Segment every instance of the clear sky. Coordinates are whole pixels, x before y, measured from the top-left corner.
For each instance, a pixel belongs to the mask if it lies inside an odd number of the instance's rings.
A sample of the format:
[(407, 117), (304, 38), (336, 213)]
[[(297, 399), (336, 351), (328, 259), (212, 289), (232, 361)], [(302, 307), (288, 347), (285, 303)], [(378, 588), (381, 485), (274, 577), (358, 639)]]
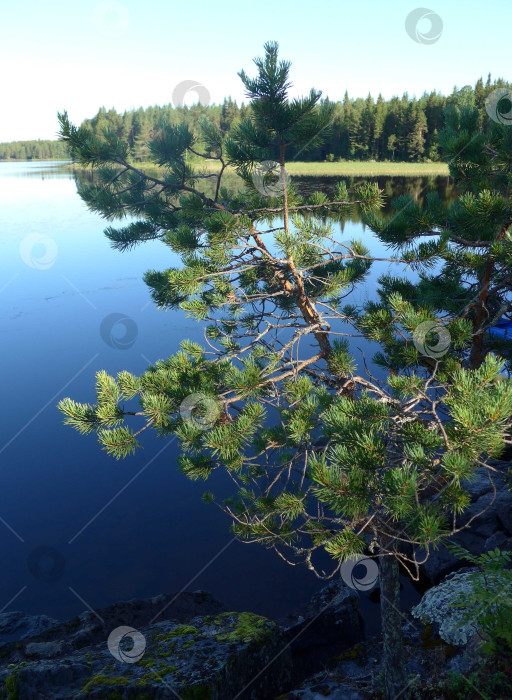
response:
[[(0, 141), (55, 137), (57, 129), (56, 111), (66, 109), (75, 123), (93, 115), (101, 105), (121, 111), (134, 107), (171, 103), (174, 86), (185, 80), (194, 80), (206, 87), (214, 103), (229, 95), (241, 102), (244, 96), (237, 73), (242, 67), (252, 73), (252, 58), (261, 54), (264, 41), (278, 40), (282, 57), (292, 61), (293, 93), (302, 95), (314, 86), (332, 99), (342, 98), (346, 88), (351, 96), (413, 94), (436, 90), (446, 94), (489, 73), (512, 81), (512, 56), (510, 37), (512, 22), (512, 0), (424, 0), (427, 9), (438, 15), (442, 24), (442, 33), (424, 17), (416, 25), (420, 35), (435, 33), (432, 43), (415, 42), (406, 31), (405, 18), (419, 6), (417, 0), (313, 0), (194, 0), (187, 2), (172, 0), (101, 0), (0, 0), (0, 74), (2, 98), (0, 113)], [(195, 95), (190, 92), (188, 100), (193, 103)]]

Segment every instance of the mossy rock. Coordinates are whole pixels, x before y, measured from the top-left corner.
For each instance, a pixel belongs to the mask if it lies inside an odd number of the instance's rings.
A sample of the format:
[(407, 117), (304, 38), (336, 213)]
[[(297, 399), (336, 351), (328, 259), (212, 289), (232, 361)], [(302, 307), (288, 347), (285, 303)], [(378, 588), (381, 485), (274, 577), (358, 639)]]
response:
[(214, 616), (193, 618), (186, 625), (167, 620), (138, 630), (146, 640), (144, 652), (139, 660), (131, 663), (115, 660), (108, 650), (106, 642), (90, 646), (85, 650), (76, 650), (63, 658), (44, 658), (25, 662), (21, 678), (20, 665), (0, 672), (0, 697), (15, 700), (25, 697), (45, 696), (60, 700), (71, 697), (78, 699), (108, 698), (120, 700), (168, 697), (173, 699), (178, 696), (185, 700), (232, 700), (233, 696), (245, 700), (275, 696), (290, 684), (291, 672), (291, 655), (282, 632), (276, 624), (256, 614), (231, 612)]

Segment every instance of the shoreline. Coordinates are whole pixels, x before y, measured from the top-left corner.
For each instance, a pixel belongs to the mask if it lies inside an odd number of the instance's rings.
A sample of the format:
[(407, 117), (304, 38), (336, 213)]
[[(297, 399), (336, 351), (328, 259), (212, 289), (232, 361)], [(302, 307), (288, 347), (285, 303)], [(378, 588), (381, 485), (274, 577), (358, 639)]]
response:
[[(330, 162), (307, 162), (291, 161), (285, 166), (291, 176), (306, 177), (372, 177), (376, 176), (415, 177), (428, 177), (449, 176), (449, 169), (447, 164), (443, 162), (421, 163), (382, 161), (356, 161)], [(62, 160), (22, 160), (10, 159), (8, 160), (0, 160), (0, 164), (5, 163), (41, 163), (48, 162), (65, 164), (65, 168), (81, 170), (92, 170), (92, 168)], [(213, 172), (218, 168), (216, 161), (206, 161), (202, 163), (193, 163), (198, 169)], [(162, 169), (149, 162), (139, 162), (137, 167), (158, 171)], [(228, 167), (226, 172), (234, 174), (234, 168)]]

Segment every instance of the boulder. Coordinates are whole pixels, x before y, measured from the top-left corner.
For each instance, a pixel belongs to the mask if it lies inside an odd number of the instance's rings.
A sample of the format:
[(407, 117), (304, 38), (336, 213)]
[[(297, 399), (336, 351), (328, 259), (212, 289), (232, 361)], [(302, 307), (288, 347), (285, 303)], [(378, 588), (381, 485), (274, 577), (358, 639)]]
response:
[(228, 612), (222, 604), (203, 591), (118, 603), (95, 612), (88, 612), (63, 623), (40, 616), (30, 617), (18, 612), (0, 616), (0, 634), (4, 635), (0, 666), (0, 697), (31, 699), (50, 698), (57, 700), (72, 698), (169, 698), (223, 700), (254, 700), (274, 696), (289, 688), (292, 674), (291, 654), (284, 631), (275, 623), (251, 613)]
[(503, 491), (497, 495), (497, 497), (494, 506), (496, 510), (498, 520), (509, 537), (512, 536), (512, 491)]
[[(471, 503), (458, 521), (462, 526), (475, 516), (478, 516), (467, 529), (457, 534), (452, 541), (467, 549), (472, 555), (479, 555), (497, 546), (503, 549), (511, 549), (512, 539), (512, 492), (507, 488), (506, 475), (511, 466), (509, 462), (495, 460), (491, 464), (497, 471), (492, 475), (496, 490), (495, 495), (486, 468), (478, 468), (471, 482), (465, 482), (464, 486), (471, 495)], [(437, 584), (448, 574), (464, 567), (468, 564), (456, 558), (444, 546), (431, 552), (427, 561), (422, 567), (422, 572), (432, 584)]]
[(475, 625), (465, 620), (466, 609), (460, 606), (461, 600), (467, 595), (471, 588), (470, 584), (471, 578), (477, 570), (467, 568), (462, 571), (449, 575), (439, 584), (433, 587), (426, 592), (418, 605), (414, 606), (411, 611), (412, 615), (421, 620), (427, 620), (435, 625), (440, 637), (450, 645), (465, 645), (477, 632)]
[(44, 615), (29, 615), (22, 612), (9, 612), (0, 614), (0, 647), (6, 643), (15, 642), (25, 638), (40, 634), (59, 624), (57, 620), (48, 617)]
[(331, 582), (312, 597), (311, 602), (293, 624), (287, 625), (285, 632), (292, 652), (295, 671), (294, 680), (298, 681), (322, 668), (328, 660), (364, 639), (364, 624), (360, 610), (358, 593), (340, 580)]

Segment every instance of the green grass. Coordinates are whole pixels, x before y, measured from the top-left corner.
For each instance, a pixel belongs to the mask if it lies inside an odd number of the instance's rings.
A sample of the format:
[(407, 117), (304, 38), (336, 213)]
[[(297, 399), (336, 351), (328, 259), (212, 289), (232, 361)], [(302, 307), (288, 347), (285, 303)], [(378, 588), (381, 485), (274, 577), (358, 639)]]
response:
[[(442, 175), (447, 176), (449, 172), (448, 166), (445, 162), (433, 163), (387, 162), (359, 161), (329, 162), (311, 162), (289, 161), (286, 165), (286, 170), (293, 176), (352, 176), (356, 177), (383, 176), (431, 176)], [(213, 172), (219, 168), (215, 161), (207, 161), (199, 166)]]
[(446, 163), (379, 162), (365, 161), (327, 162), (322, 163), (316, 162), (292, 162), (287, 163), (286, 168), (291, 175), (312, 176), (361, 176), (365, 177), (372, 176), (423, 176), (448, 175), (449, 171)]
[[(449, 174), (448, 165), (442, 162), (422, 163), (396, 162), (351, 161), (339, 162), (307, 162), (289, 161), (285, 167), (291, 176), (319, 176), (326, 177), (330, 176), (341, 177), (406, 176), (445, 176)], [(214, 161), (204, 161), (197, 166), (212, 172), (218, 170), (218, 163)], [(143, 170), (149, 169), (158, 170), (156, 166), (149, 162), (143, 162), (133, 164)], [(230, 167), (227, 172), (233, 172)], [(82, 167), (69, 165), (69, 167)]]

